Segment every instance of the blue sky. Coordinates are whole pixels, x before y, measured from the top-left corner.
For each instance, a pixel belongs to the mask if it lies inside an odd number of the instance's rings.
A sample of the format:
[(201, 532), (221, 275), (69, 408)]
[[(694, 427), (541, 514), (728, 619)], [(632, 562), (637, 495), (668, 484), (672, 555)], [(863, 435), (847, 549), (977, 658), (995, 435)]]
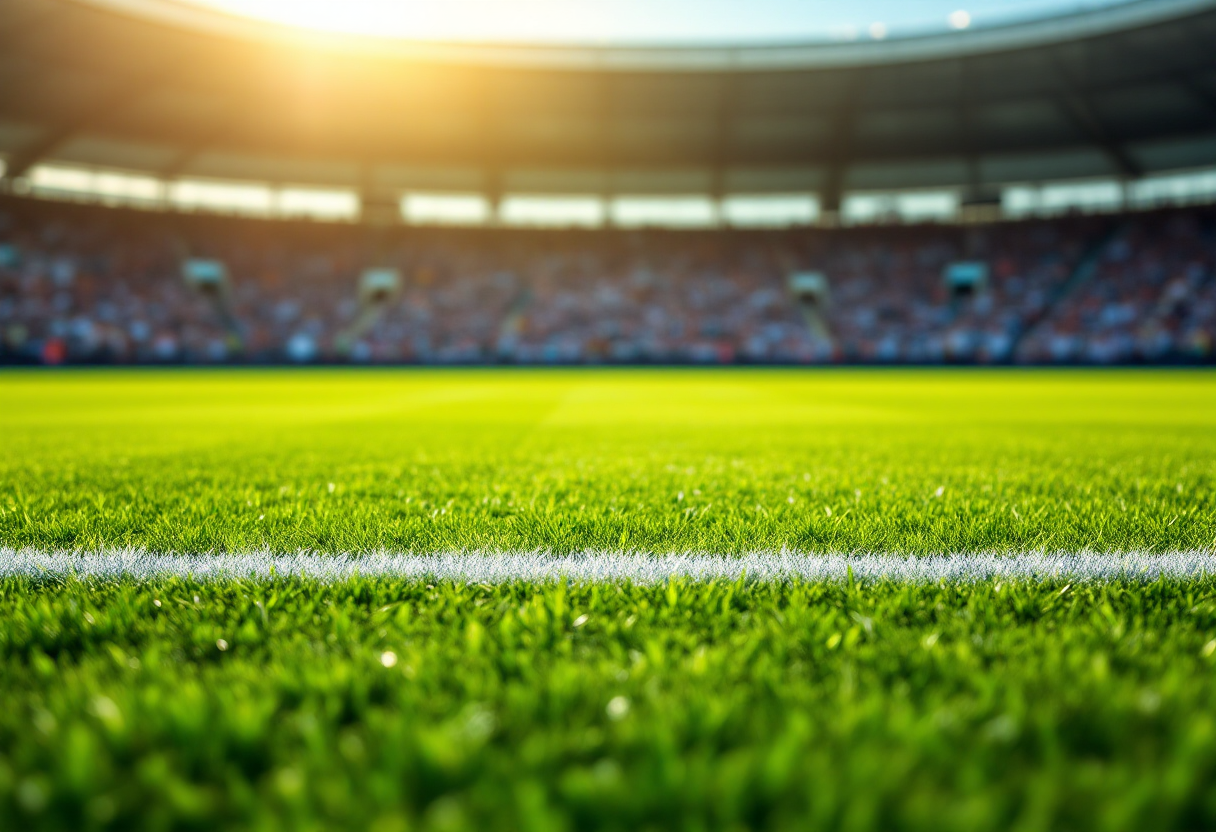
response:
[(217, 7), (226, 11), (320, 29), (416, 38), (449, 40), (604, 43), (656, 43), (751, 42), (889, 37), (951, 28), (951, 15), (963, 10), (967, 15), (955, 15), (953, 22), (982, 27), (1015, 19), (1110, 5), (1128, 0), (854, 0), (840, 3), (827, 0), (176, 0), (184, 3)]

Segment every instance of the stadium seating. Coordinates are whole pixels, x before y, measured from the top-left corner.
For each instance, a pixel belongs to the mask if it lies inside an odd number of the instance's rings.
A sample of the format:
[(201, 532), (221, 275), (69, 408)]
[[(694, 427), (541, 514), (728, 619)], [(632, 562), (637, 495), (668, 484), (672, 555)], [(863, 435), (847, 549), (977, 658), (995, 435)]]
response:
[[(404, 227), (378, 231), (353, 225), (279, 222), (132, 211), (9, 198), (0, 205), (0, 360), (10, 363), (357, 362), (476, 363), (1044, 363), (1210, 362), (1216, 328), (1216, 210), (1208, 208), (972, 225), (885, 226), (777, 231), (543, 231)], [(187, 258), (223, 263), (229, 277), (222, 302), (181, 277)], [(813, 326), (789, 286), (790, 274), (823, 274), (828, 287)], [(370, 307), (360, 295), (362, 274), (373, 268), (395, 269), (403, 284)], [(958, 262), (983, 264), (988, 274), (979, 290), (958, 294), (947, 285), (946, 271)]]

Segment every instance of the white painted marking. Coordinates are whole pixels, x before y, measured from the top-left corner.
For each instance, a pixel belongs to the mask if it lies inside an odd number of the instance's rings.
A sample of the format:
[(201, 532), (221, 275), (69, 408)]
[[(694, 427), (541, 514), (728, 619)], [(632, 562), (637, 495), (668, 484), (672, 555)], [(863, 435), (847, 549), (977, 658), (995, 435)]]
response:
[(130, 548), (90, 552), (49, 551), (0, 547), (0, 577), (68, 577), (149, 580), (170, 577), (187, 577), (202, 581), (233, 578), (274, 579), (297, 577), (334, 582), (354, 577), (419, 579), (495, 583), (548, 580), (661, 582), (674, 577), (699, 581), (744, 579), (760, 581), (844, 581), (851, 573), (858, 581), (967, 582), (1013, 579), (1032, 580), (1096, 580), (1216, 577), (1216, 552), (956, 554), (930, 556), (811, 554), (787, 552), (756, 552), (736, 556), (705, 554), (650, 554), (630, 552), (594, 552), (559, 556), (540, 552), (463, 552), (422, 555), (387, 553), (352, 555), (246, 553), (242, 554), (156, 554)]

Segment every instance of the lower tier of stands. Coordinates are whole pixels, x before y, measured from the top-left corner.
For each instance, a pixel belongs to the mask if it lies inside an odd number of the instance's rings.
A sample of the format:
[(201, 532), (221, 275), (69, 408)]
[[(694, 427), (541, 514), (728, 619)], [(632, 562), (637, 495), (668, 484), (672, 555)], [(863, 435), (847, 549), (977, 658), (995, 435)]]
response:
[[(1216, 328), (1216, 211), (1208, 208), (958, 226), (941, 225), (772, 231), (530, 231), (511, 229), (373, 228), (150, 213), (11, 198), (0, 201), (0, 361), (8, 363), (170, 363), (277, 362), (468, 363), (1212, 363)], [(205, 285), (183, 279), (183, 263), (200, 262), (222, 265), (222, 281)], [(965, 287), (950, 284), (951, 264), (979, 264), (984, 280)], [(814, 275), (818, 292), (810, 298), (792, 286), (793, 275)], [(374, 292), (361, 276), (370, 268), (393, 277)]]

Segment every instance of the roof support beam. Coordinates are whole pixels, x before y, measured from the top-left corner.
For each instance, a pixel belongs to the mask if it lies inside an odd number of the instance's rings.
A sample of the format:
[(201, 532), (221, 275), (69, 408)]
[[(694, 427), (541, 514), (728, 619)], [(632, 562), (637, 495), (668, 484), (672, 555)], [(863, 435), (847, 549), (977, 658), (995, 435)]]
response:
[(843, 85), (843, 94), (833, 117), (831, 138), (828, 145), (826, 178), (821, 193), (821, 208), (826, 214), (840, 211), (845, 176), (855, 140), (857, 116), (860, 109), (859, 100), (865, 89), (867, 78), (865, 69), (853, 70)]
[(51, 126), (44, 135), (10, 157), (4, 173), (4, 179), (11, 180), (23, 176), (30, 168), (61, 147), (81, 132), (116, 111), (129, 105), (159, 84), (162, 79), (155, 73), (147, 73), (127, 80), (116, 88), (70, 119)]
[(232, 133), (234, 126), (238, 122), (234, 111), (228, 117), (217, 122), (213, 128), (198, 138), (189, 142), (176, 153), (170, 162), (160, 168), (156, 173), (162, 179), (175, 179), (182, 175), (186, 168), (202, 153)]
[(504, 192), (505, 166), (501, 144), (504, 132), (499, 124), (500, 112), (490, 71), (481, 68), (470, 78), (473, 113), (479, 128), (481, 148), (477, 156), (482, 159), (483, 177), (482, 186), (483, 194), (489, 204), (491, 225), (499, 225)]
[(613, 73), (601, 70), (596, 77), (596, 107), (594, 118), (597, 129), (594, 141), (594, 153), (603, 169), (603, 199), (606, 206), (605, 225), (611, 227), (614, 223), (610, 204), (616, 189), (615, 175), (616, 153), (614, 124), (615, 126), (617, 88)]
[(967, 58), (959, 58), (957, 64), (958, 86), (957, 116), (960, 129), (960, 141), (966, 168), (967, 182), (965, 200), (975, 200), (980, 199), (982, 188), (978, 146), (975, 125), (975, 102)]
[(729, 71), (720, 75), (718, 79), (718, 97), (712, 150), (711, 193), (715, 200), (720, 200), (724, 195), (726, 169), (731, 158), (734, 126), (736, 122), (739, 106), (739, 81), (737, 73)]
[(1119, 141), (1113, 137), (1085, 98), (1069, 93), (1065, 93), (1057, 98), (1058, 105), (1072, 124), (1093, 144), (1099, 147), (1118, 170), (1121, 175), (1128, 178), (1138, 178), (1143, 175), (1143, 170), (1139, 163), (1130, 156)]
[(1065, 66), (1057, 49), (1047, 50), (1047, 58), (1054, 72), (1060, 92), (1055, 96), (1056, 104), (1069, 122), (1092, 144), (1101, 149), (1123, 177), (1138, 178), (1143, 175), (1143, 170), (1139, 163), (1130, 156), (1119, 141), (1106, 126)]

